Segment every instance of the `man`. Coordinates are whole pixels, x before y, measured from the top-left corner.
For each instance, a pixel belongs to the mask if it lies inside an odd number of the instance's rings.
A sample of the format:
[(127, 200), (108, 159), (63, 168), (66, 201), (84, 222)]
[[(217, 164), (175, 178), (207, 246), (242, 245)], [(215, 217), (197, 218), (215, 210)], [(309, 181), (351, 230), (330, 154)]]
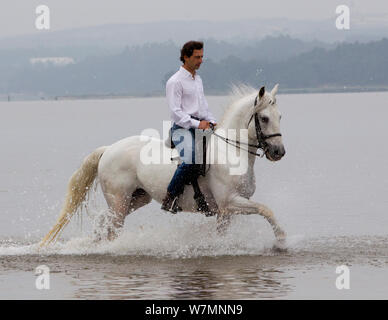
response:
[[(183, 162), (178, 167), (168, 187), (166, 196), (162, 203), (162, 209), (175, 213), (180, 209), (177, 204), (178, 197), (183, 193), (185, 184), (198, 178), (200, 165), (195, 164), (195, 129), (206, 130), (216, 125), (216, 120), (209, 110), (207, 102), (204, 95), (202, 80), (196, 72), (202, 63), (203, 59), (203, 42), (189, 41), (182, 47), (180, 60), (183, 62), (183, 66), (167, 81), (166, 88), (167, 101), (170, 109), (173, 126), (171, 130), (172, 140)], [(204, 203), (204, 199), (200, 199), (196, 197), (197, 204)]]

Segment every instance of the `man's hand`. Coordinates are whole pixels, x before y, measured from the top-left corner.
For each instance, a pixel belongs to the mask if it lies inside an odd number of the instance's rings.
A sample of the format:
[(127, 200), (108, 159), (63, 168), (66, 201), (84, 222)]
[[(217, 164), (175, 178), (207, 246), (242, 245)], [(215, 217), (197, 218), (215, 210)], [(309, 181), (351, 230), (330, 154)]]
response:
[(209, 122), (205, 120), (201, 120), (199, 125), (198, 128), (199, 129), (205, 130), (210, 128), (210, 126)]

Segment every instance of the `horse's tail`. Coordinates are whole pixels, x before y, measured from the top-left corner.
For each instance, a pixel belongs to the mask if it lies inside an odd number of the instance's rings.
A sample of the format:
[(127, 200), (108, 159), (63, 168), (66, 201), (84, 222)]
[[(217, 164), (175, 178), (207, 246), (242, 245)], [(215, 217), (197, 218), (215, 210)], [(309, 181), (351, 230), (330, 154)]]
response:
[(84, 159), (80, 168), (72, 175), (68, 184), (65, 202), (57, 222), (41, 242), (40, 246), (43, 246), (52, 242), (59, 234), (69, 222), (71, 218), (84, 200), (92, 185), (97, 175), (99, 161), (107, 147), (103, 145), (103, 147), (98, 148)]

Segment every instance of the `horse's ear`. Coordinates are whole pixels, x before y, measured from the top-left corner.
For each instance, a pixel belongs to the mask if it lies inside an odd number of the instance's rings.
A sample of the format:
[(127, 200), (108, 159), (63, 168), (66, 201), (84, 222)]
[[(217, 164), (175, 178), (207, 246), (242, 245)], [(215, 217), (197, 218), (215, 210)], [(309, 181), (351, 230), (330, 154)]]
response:
[(258, 99), (259, 97), (259, 101), (264, 95), (265, 91), (265, 87), (264, 86), (260, 88), (258, 96), (256, 96), (255, 100), (254, 105), (255, 107), (258, 103)]
[(271, 94), (274, 98), (275, 96), (276, 95), (278, 90), (279, 84), (276, 84), (272, 90), (271, 93)]
[(264, 95), (265, 91), (265, 87), (264, 86), (260, 88), (259, 93), (259, 99), (261, 99)]

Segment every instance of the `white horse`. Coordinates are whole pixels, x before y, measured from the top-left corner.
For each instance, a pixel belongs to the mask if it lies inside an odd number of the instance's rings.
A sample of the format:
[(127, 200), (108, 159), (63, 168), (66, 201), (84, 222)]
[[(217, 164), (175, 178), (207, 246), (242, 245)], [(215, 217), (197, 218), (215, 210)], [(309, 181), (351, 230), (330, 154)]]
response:
[[(278, 244), (283, 246), (286, 234), (278, 224), (272, 211), (264, 205), (250, 200), (256, 189), (254, 172), (255, 154), (258, 149), (258, 139), (262, 139), (263, 151), (267, 159), (274, 161), (280, 160), (285, 153), (280, 132), (280, 115), (276, 102), (276, 93), (278, 89), (277, 84), (270, 92), (266, 92), (263, 86), (259, 91), (246, 87), (238, 87), (234, 92), (235, 98), (227, 109), (208, 145), (208, 155), (212, 154), (215, 158), (205, 177), (199, 177), (198, 182), (208, 204), (216, 213), (219, 230), (228, 225), (230, 216), (237, 214), (258, 214), (264, 217), (272, 227)], [(42, 241), (41, 245), (49, 243), (57, 237), (83, 202), (97, 176), (110, 211), (106, 233), (109, 241), (117, 237), (127, 215), (135, 210), (148, 204), (153, 199), (160, 203), (166, 194), (167, 187), (176, 169), (176, 162), (168, 158), (167, 164), (146, 164), (140, 159), (145, 147), (155, 148), (163, 153), (177, 152), (168, 148), (162, 140), (151, 138), (147, 139), (143, 136), (132, 136), (119, 141), (109, 146), (100, 147), (85, 158), (81, 166), (72, 176), (69, 182), (66, 200), (56, 224)], [(217, 164), (217, 156), (231, 152), (239, 153), (241, 159), (247, 161), (240, 161), (243, 174), (230, 174), (232, 168), (230, 163)], [(186, 186), (184, 192), (179, 199), (179, 204), (184, 211), (197, 212), (193, 188)], [(221, 138), (228, 134), (231, 128), (238, 133), (227, 141)], [(249, 146), (243, 143), (241, 129), (246, 129)], [(260, 124), (261, 138), (258, 133), (256, 121)], [(255, 121), (251, 121), (256, 113)]]

